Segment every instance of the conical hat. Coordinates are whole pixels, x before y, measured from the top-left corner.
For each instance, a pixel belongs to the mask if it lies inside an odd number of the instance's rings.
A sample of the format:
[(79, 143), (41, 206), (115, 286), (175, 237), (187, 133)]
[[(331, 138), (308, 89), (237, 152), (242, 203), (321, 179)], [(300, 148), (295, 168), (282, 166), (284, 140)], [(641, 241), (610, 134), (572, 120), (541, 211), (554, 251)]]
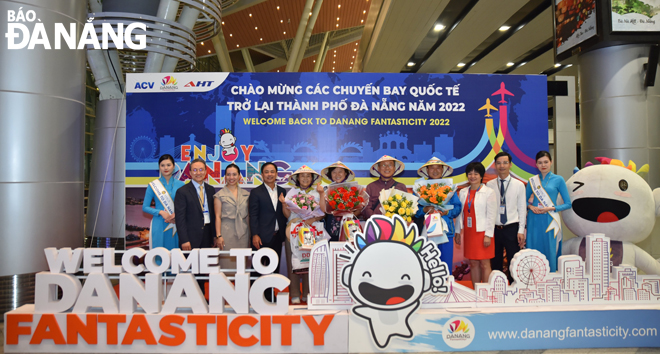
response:
[(377, 167), (380, 162), (387, 161), (394, 161), (395, 163), (395, 170), (393, 176), (400, 174), (404, 169), (405, 165), (400, 161), (393, 157), (386, 155), (384, 155), (377, 161), (371, 166), (370, 171), (371, 174), (377, 177), (380, 177), (380, 173), (378, 172)]
[(423, 166), (418, 169), (418, 175), (425, 178), (429, 178), (427, 167), (430, 166), (435, 165), (439, 165), (443, 167), (442, 176), (443, 177), (449, 176), (453, 172), (453, 168), (445, 163), (441, 160), (435, 157), (433, 157), (428, 161), (423, 165)]
[(347, 176), (345, 180), (342, 182), (349, 182), (353, 180), (355, 176), (355, 174), (353, 171), (340, 161), (338, 161), (328, 166), (321, 171), (321, 176), (325, 181), (329, 183), (333, 183), (330, 170), (334, 168), (342, 168), (346, 170)]
[(298, 174), (303, 173), (308, 173), (312, 174), (313, 179), (311, 184), (312, 186), (318, 182), (320, 180), (321, 176), (315, 171), (309, 167), (305, 165), (303, 165), (297, 170), (292, 174), (289, 177), (288, 183), (294, 186), (298, 184)]

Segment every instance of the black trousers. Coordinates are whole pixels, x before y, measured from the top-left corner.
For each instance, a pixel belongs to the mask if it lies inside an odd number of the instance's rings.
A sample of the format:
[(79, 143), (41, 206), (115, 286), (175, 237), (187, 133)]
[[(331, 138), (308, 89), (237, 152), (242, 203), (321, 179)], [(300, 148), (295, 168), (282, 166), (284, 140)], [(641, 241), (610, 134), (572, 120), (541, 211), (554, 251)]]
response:
[[(513, 257), (520, 249), (518, 242), (517, 235), (519, 227), (519, 223), (512, 223), (503, 227), (499, 226), (495, 226), (494, 234), (495, 248), (495, 256), (491, 260), (491, 266), (493, 270), (503, 271), (504, 250), (506, 250), (506, 256), (509, 266)], [(506, 273), (509, 283), (513, 283), (513, 279), (511, 276), (510, 271)]]
[[(283, 242), (285, 238), (284, 232), (283, 228), (273, 235), (273, 237), (268, 242), (264, 242), (262, 237), (262, 244), (261, 248), (271, 248), (276, 252), (278, 257), (277, 266), (274, 272), (279, 274), (280, 270), (281, 259), (280, 258), (282, 251)], [(274, 300), (273, 293), (270, 289), (265, 291), (265, 296), (268, 301), (273, 302)], [(268, 266), (270, 261), (268, 258), (264, 257), (261, 260), (263, 266)], [(251, 276), (260, 276), (259, 272), (252, 272)], [(252, 249), (256, 251), (258, 249), (252, 245)]]

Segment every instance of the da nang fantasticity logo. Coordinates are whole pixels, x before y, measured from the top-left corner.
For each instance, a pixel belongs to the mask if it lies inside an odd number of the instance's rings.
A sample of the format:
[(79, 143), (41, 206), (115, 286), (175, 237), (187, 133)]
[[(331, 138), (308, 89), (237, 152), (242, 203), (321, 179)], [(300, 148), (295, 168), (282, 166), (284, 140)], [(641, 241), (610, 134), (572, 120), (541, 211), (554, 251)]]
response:
[(443, 339), (448, 346), (455, 349), (459, 349), (467, 347), (473, 340), (475, 335), (474, 325), (467, 318), (461, 317), (455, 317), (449, 319), (444, 326), (442, 335)]
[[(138, 29), (146, 33), (147, 27), (146, 23), (135, 22), (128, 24), (125, 29), (123, 23), (112, 24), (108, 23), (101, 23), (101, 43), (95, 26), (92, 22), (94, 18), (89, 18), (80, 31), (77, 23), (54, 23), (52, 28), (47, 28), (34, 10), (24, 11), (21, 6), (18, 10), (7, 10), (7, 31), (4, 35), (7, 39), (7, 49), (25, 49), (32, 50), (36, 47), (49, 50), (67, 48), (72, 49), (124, 49), (124, 45), (133, 50), (142, 50), (146, 48), (146, 34), (134, 34), (134, 30)], [(51, 46), (51, 39), (54, 39), (54, 46)], [(109, 47), (109, 42), (114, 43)], [(136, 44), (133, 39), (137, 40)]]
[(345, 248), (349, 253), (346, 257), (349, 261), (342, 270), (342, 284), (348, 289), (355, 304), (352, 309), (353, 314), (367, 321), (375, 344), (382, 349), (387, 347), (394, 336), (410, 339), (414, 337), (408, 319), (419, 307), (422, 296), (429, 291), (436, 293), (447, 293), (448, 289), (446, 285), (448, 273), (446, 264), (441, 262), (436, 244), (428, 241), (419, 235), (416, 225), (407, 226), (400, 216), (396, 215), (392, 218), (381, 216), (374, 216), (367, 221), (364, 233), (357, 233), (352, 243), (346, 243)]

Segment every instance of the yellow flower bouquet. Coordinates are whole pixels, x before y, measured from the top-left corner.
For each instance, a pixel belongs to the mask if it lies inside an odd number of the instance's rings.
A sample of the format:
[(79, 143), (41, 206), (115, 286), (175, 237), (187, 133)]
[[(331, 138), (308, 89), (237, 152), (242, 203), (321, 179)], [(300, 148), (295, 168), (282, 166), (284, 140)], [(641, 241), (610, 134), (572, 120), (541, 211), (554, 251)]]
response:
[(418, 209), (418, 200), (419, 198), (410, 193), (404, 192), (392, 188), (387, 190), (382, 190), (379, 195), (379, 200), (381, 204), (381, 210), (382, 214), (388, 217), (391, 217), (395, 215), (399, 215), (408, 222), (411, 222), (413, 217)]

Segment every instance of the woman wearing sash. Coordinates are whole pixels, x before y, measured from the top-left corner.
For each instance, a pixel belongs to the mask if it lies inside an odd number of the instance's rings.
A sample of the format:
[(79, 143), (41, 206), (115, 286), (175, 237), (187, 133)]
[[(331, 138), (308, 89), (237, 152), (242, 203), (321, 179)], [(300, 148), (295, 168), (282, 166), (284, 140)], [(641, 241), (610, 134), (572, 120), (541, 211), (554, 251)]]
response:
[(466, 174), (468, 179), (469, 187), (461, 190), (459, 194), (460, 201), (463, 206), (458, 221), (457, 227), (460, 232), (460, 237), (454, 237), (455, 242), (460, 246), (462, 238), (464, 245), (464, 256), (469, 260), (472, 284), (487, 282), (492, 269), (490, 260), (495, 256), (493, 237), (495, 226), (495, 220), (497, 213), (497, 201), (496, 192), (483, 184), (483, 178), (485, 174), (485, 167), (479, 162), (472, 162), (466, 166)]
[[(143, 204), (142, 210), (147, 213), (153, 216), (151, 224), (150, 249), (158, 247), (163, 247), (169, 250), (179, 247), (179, 242), (175, 224), (174, 201), (176, 191), (185, 184), (172, 176), (175, 168), (174, 158), (168, 154), (160, 156), (159, 165), (160, 177), (150, 183), (147, 188)], [(155, 208), (151, 207), (152, 200), (155, 200)]]
[[(561, 221), (558, 212), (571, 208), (571, 200), (563, 177), (551, 173), (552, 159), (548, 151), (539, 151), (536, 156), (536, 166), (541, 173), (530, 178), (526, 188), (526, 197), (528, 201), (527, 231), (526, 244), (527, 248), (538, 250), (545, 255), (549, 263), (551, 272), (557, 271), (557, 259), (561, 254), (561, 244), (562, 240)], [(557, 196), (561, 194), (564, 204), (557, 205)]]
[[(248, 203), (249, 192), (239, 187), (239, 183), (241, 176), (239, 167), (233, 163), (226, 166), (225, 171), (225, 186), (218, 192), (214, 196), (215, 221), (216, 233), (216, 245), (222, 250), (230, 250), (233, 248), (250, 248), (250, 239), (248, 212), (249, 201)], [(236, 258), (223, 253), (220, 258), (220, 266), (224, 269), (236, 269)]]
[[(354, 179), (355, 175), (353, 171), (341, 162), (337, 161), (321, 171), (322, 178), (331, 184), (350, 182)], [(342, 223), (342, 216), (335, 216), (329, 213), (327, 213), (323, 221), (325, 229), (331, 237), (330, 241), (332, 242), (339, 241)], [(317, 191), (320, 196), (320, 203), (322, 210), (326, 211), (325, 196), (325, 188), (319, 183), (317, 186)], [(357, 211), (353, 214), (356, 216), (360, 215), (361, 211)]]

